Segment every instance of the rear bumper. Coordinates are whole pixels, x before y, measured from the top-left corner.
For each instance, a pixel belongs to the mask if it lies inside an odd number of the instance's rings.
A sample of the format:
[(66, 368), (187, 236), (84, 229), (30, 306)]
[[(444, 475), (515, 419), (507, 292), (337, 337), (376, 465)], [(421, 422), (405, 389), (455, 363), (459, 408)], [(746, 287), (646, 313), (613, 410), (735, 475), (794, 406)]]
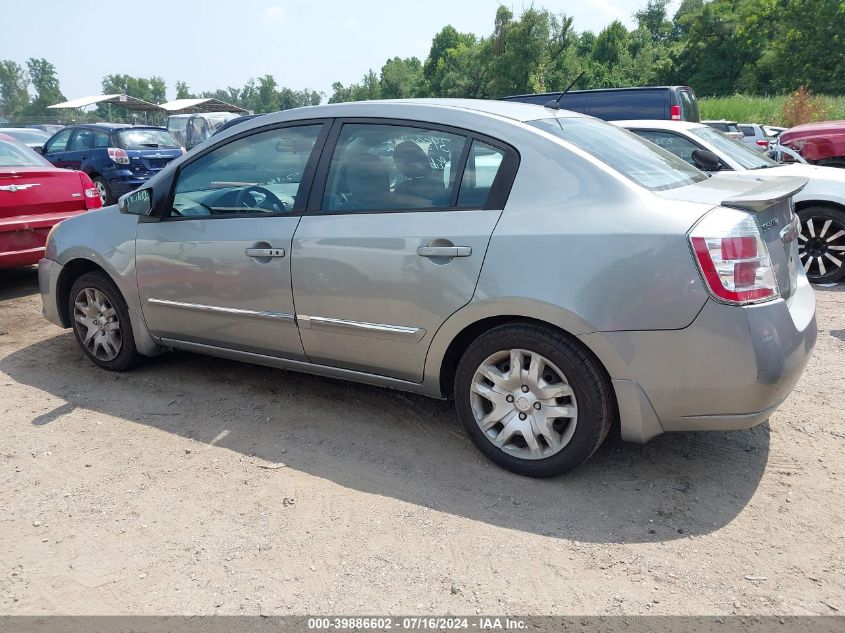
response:
[(62, 321), (58, 307), (57, 294), (58, 281), (63, 268), (59, 263), (49, 259), (43, 258), (38, 263), (38, 276), (39, 286), (42, 302), (42, 315), (50, 322), (61, 327), (68, 327)]
[(63, 220), (87, 212), (83, 209), (69, 212), (23, 215), (0, 219), (0, 268), (8, 268), (36, 264), (44, 255), (44, 248), (47, 235), (53, 226)]
[(152, 172), (145, 175), (139, 175), (127, 170), (120, 170), (122, 171), (108, 178), (108, 184), (113, 196), (118, 197), (134, 190), (144, 185), (156, 172)]
[(801, 274), (796, 292), (790, 299), (743, 307), (730, 306), (708, 301), (693, 323), (683, 330), (638, 332), (594, 333), (580, 337), (599, 354), (611, 374), (619, 405), (623, 439), (645, 441), (664, 431), (730, 430), (748, 428), (765, 421), (791, 392), (803, 373), (816, 342), (815, 295), (805, 277)]

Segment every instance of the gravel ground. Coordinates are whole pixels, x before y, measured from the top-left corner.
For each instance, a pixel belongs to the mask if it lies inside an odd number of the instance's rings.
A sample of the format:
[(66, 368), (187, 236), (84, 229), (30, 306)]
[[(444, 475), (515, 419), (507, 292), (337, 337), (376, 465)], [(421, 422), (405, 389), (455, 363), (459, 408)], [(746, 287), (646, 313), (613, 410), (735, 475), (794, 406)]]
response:
[(819, 342), (811, 364), (795, 391), (767, 423), (745, 432), (666, 434), (643, 446), (610, 438), (587, 465), (566, 477), (539, 481), (514, 476), (488, 463), (473, 449), (447, 403), (396, 392), (183, 353), (163, 355), (124, 375), (97, 370), (78, 350), (72, 335), (42, 320), (34, 270), (0, 272), (0, 612), (4, 614), (405, 614), (409, 613), (620, 614), (842, 614), (845, 609), (845, 288), (818, 289)]

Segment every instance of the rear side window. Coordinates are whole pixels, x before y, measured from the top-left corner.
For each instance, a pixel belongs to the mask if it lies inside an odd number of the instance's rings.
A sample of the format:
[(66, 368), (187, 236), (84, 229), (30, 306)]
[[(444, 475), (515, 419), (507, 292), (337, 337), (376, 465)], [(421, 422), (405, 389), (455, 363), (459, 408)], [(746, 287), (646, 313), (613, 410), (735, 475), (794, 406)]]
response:
[(450, 207), (454, 186), (454, 171), (451, 166), (458, 163), (467, 141), (466, 137), (446, 132), (416, 127), (369, 124), (345, 124), (341, 131), (331, 163), (322, 208), (326, 211), (354, 212), (426, 209)]
[(682, 109), (682, 119), (691, 122), (700, 122), (700, 116), (697, 99), (695, 97), (689, 90), (679, 90), (678, 95)]
[(180, 147), (178, 143), (169, 132), (165, 130), (151, 129), (126, 129), (117, 133), (118, 142), (121, 148), (129, 150), (158, 149), (162, 148), (169, 149), (176, 149)]
[(71, 151), (76, 151), (94, 148), (94, 131), (89, 129), (78, 129), (71, 140), (68, 150)]
[(625, 90), (625, 91), (601, 93), (593, 93), (591, 106), (588, 114), (595, 117), (608, 121), (628, 119), (668, 119), (668, 90)]
[(493, 184), (501, 168), (505, 156), (503, 151), (482, 142), (475, 140), (472, 145), (464, 172), (462, 177), (457, 204), (459, 208), (482, 208), (486, 205)]
[(110, 138), (110, 134), (103, 132), (94, 132), (94, 147), (99, 148), (109, 147), (111, 145)]

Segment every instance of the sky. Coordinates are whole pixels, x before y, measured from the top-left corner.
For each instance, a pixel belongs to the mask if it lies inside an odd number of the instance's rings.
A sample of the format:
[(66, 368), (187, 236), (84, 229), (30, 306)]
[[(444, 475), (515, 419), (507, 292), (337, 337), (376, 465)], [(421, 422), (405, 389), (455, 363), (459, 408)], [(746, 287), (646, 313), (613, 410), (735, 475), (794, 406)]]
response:
[[(494, 0), (323, 0), (306, 2), (289, 0), (144, 0), (109, 2), (86, 0), (2, 0), (3, 27), (0, 37), (0, 59), (11, 59), (23, 65), (29, 57), (45, 57), (57, 67), (62, 93), (69, 99), (101, 93), (102, 76), (117, 73), (146, 77), (157, 75), (166, 79), (169, 98), (175, 98), (175, 81), (186, 81), (192, 92), (242, 86), (249, 79), (271, 73), (280, 85), (296, 89), (310, 88), (330, 95), (332, 82), (355, 83), (371, 68), (377, 72), (388, 58), (416, 56), (425, 60), (433, 36), (448, 23), (460, 31), (484, 35), (491, 33), (498, 4), (505, 4), (518, 16), (531, 1), (516, 4)], [(575, 31), (598, 31), (617, 18), (630, 28), (636, 24), (633, 15), (647, 0), (537, 0), (533, 6), (572, 16)]]

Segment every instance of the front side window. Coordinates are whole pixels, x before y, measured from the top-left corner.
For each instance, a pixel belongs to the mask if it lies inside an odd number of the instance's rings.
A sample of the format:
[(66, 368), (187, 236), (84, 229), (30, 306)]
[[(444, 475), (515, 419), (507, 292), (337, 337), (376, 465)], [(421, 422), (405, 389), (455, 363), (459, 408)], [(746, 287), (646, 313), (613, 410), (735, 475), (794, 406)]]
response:
[(49, 152), (50, 153), (65, 151), (73, 129), (68, 129), (58, 132), (48, 144), (45, 150), (45, 153)]
[(177, 177), (171, 216), (186, 217), (227, 216), (246, 214), (264, 215), (290, 213), (294, 207), (306, 167), (322, 127), (322, 123), (264, 131), (226, 143), (182, 168)]
[(776, 166), (779, 164), (746, 145), (707, 126), (693, 129), (691, 133), (715, 147), (718, 154), (724, 154), (745, 169), (759, 169)]
[(677, 156), (691, 165), (696, 165), (692, 158), (692, 153), (697, 149), (701, 149), (695, 144), (682, 136), (670, 132), (654, 130), (633, 130), (634, 133), (646, 139)]
[(661, 190), (674, 188), (706, 180), (706, 175), (668, 151), (661, 149), (632, 133), (607, 123), (586, 117), (544, 119), (528, 122), (533, 126), (552, 134), (582, 149), (636, 183), (651, 190)]
[(454, 171), (450, 167), (458, 162), (466, 142), (465, 137), (445, 132), (405, 126), (365, 124), (345, 124), (341, 131), (330, 167), (322, 207), (326, 211), (383, 211), (449, 207), (454, 186)]

